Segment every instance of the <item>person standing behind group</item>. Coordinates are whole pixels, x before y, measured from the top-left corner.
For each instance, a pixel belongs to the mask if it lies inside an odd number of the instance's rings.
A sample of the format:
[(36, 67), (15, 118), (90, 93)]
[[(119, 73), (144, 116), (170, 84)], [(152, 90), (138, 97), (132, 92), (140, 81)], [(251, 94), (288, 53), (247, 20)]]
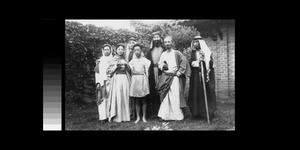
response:
[(140, 118), (140, 111), (141, 105), (139, 104), (143, 103), (142, 104), (143, 117), (142, 118), (143, 122), (147, 122), (146, 119), (146, 100), (145, 96), (149, 94), (149, 83), (148, 78), (149, 74), (148, 72), (151, 62), (140, 54), (142, 54), (142, 47), (140, 44), (136, 44), (133, 46), (134, 54), (133, 59), (129, 62), (129, 66), (131, 67), (132, 74), (130, 90), (130, 96), (135, 100), (136, 112), (137, 119), (135, 123), (139, 122)]
[(133, 45), (135, 45), (137, 43), (135, 39), (136, 38), (131, 37), (129, 40), (127, 46), (126, 44), (125, 55), (125, 59), (128, 63), (129, 62), (132, 60), (134, 52), (133, 49)]
[(147, 99), (150, 99), (147, 102), (147, 107), (149, 117), (157, 117), (159, 106), (160, 108), (160, 102), (158, 93), (155, 87), (158, 83), (159, 76), (162, 74), (161, 70), (158, 69), (158, 63), (161, 56), (161, 55), (165, 49), (163, 46), (163, 39), (160, 32), (159, 31), (153, 32), (152, 35), (153, 36), (151, 41), (150, 48), (146, 53), (145, 51), (145, 57), (152, 62), (149, 68), (149, 79), (150, 89), (150, 93), (147, 97)]
[(108, 75), (112, 78), (110, 79), (109, 98), (108, 103), (109, 117), (109, 121), (114, 120), (112, 121), (119, 122), (126, 121), (130, 121), (129, 95), (130, 83), (130, 68), (127, 61), (125, 60), (124, 55), (125, 46), (122, 44), (117, 44), (116, 49), (116, 54), (112, 59), (110, 62), (109, 68), (107, 70)]
[[(135, 45), (137, 43), (135, 38), (133, 37), (131, 37), (128, 41), (127, 46), (126, 44), (125, 55), (125, 59), (128, 63), (129, 62), (132, 60), (134, 54), (133, 45)], [(132, 119), (136, 118), (135, 113), (136, 115), (135, 110), (135, 103), (134, 99), (130, 97), (130, 118)]]
[(112, 49), (110, 45), (108, 44), (104, 44), (102, 47), (102, 55), (103, 55), (100, 59), (96, 60), (96, 66), (94, 70), (95, 72), (95, 76), (96, 84), (97, 88), (96, 89), (98, 110), (99, 116), (99, 120), (102, 122), (108, 118), (107, 108), (108, 90), (109, 84), (109, 80), (107, 77), (107, 69), (109, 65), (109, 62), (113, 56), (112, 55)]

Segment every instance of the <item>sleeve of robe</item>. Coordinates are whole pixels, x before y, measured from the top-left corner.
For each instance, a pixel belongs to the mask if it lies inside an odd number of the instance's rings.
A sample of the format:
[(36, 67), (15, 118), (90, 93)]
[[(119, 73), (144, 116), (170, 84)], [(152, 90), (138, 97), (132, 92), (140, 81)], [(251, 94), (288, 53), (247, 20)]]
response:
[(190, 68), (189, 63), (182, 53), (179, 51), (177, 51), (176, 58), (176, 62), (179, 67), (178, 70), (182, 75), (180, 76), (179, 81), (180, 86), (179, 89), (180, 93), (179, 91), (180, 97), (180, 108), (184, 108), (188, 106), (187, 105), (184, 97), (184, 92), (186, 80), (186, 76), (188, 76), (189, 77), (191, 72)]
[(96, 65), (94, 69), (95, 72), (98, 73), (99, 73), (99, 64), (100, 60), (98, 60), (100, 59), (96, 60)]
[(145, 68), (147, 77), (149, 77), (149, 70), (151, 63), (151, 61), (145, 58)]
[(177, 54), (179, 58), (178, 57), (176, 61), (178, 61), (179, 68), (178, 71), (179, 72), (183, 75), (184, 74), (188, 77), (190, 77), (191, 73), (191, 70), (190, 65), (188, 61), (184, 55), (180, 52), (178, 50)]
[(179, 57), (179, 61), (178, 59), (179, 63), (178, 61), (179, 65), (178, 63), (179, 67), (178, 72), (181, 72), (179, 73), (184, 74), (186, 70), (186, 63), (188, 62), (184, 61), (183, 56), (180, 52), (177, 52)]
[(164, 60), (164, 54), (163, 52), (158, 62), (158, 67), (161, 71), (164, 64), (163, 62)]
[(129, 66), (133, 72), (134, 60), (132, 60), (129, 62)]
[(96, 60), (96, 65), (94, 70), (95, 72), (95, 81), (96, 83), (100, 83), (100, 80), (99, 75), (100, 77), (99, 70), (99, 66), (100, 60)]
[(117, 67), (115, 64), (116, 63), (110, 63), (110, 64), (107, 70), (107, 73), (109, 77), (112, 77)]

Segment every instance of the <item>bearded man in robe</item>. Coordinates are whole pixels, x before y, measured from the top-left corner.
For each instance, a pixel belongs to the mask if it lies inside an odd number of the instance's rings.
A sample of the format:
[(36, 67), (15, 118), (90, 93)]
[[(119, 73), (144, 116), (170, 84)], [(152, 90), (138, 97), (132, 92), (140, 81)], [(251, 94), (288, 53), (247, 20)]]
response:
[(145, 57), (152, 62), (149, 68), (149, 77), (150, 93), (147, 97), (147, 112), (148, 110), (147, 114), (149, 115), (149, 118), (157, 117), (158, 111), (160, 104), (159, 95), (155, 87), (158, 83), (159, 76), (162, 74), (161, 70), (159, 70), (158, 65), (159, 60), (161, 55), (165, 49), (163, 45), (163, 39), (160, 32), (159, 31), (152, 33), (152, 39), (150, 45), (150, 49), (145, 52)]

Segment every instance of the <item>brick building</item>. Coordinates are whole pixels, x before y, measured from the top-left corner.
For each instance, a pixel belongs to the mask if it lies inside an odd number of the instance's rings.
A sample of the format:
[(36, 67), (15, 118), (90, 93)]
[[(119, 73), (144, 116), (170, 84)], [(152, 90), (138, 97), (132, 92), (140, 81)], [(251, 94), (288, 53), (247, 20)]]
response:
[(197, 28), (198, 31), (200, 31), (201, 35), (211, 50), (213, 55), (215, 68), (216, 94), (217, 98), (220, 99), (235, 98), (235, 20), (197, 20), (190, 24)]

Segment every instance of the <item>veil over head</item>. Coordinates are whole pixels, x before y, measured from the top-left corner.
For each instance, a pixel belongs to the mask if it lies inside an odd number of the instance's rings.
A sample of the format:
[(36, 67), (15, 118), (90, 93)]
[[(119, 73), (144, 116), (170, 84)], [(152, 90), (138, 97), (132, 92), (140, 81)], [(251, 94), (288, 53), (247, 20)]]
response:
[(204, 60), (206, 64), (205, 66), (209, 73), (210, 69), (209, 68), (209, 63), (211, 59), (211, 54), (212, 54), (210, 49), (208, 47), (206, 43), (202, 38), (201, 36), (195, 36), (192, 42), (191, 41), (191, 46), (192, 50), (196, 50), (194, 49), (193, 48), (194, 41), (199, 41), (200, 46), (200, 50), (204, 53)]

